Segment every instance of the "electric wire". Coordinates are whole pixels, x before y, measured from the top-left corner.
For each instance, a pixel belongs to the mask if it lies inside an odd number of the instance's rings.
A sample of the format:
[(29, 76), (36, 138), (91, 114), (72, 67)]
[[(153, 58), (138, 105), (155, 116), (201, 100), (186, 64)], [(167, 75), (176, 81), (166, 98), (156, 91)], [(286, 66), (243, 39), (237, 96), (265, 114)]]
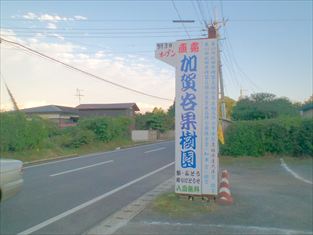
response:
[(7, 43), (20, 47), (29, 51), (32, 53), (41, 57), (57, 63), (62, 65), (72, 70), (77, 71), (95, 79), (108, 83), (112, 85), (129, 91), (146, 96), (153, 98), (169, 101), (173, 102), (173, 99), (165, 98), (153, 95), (122, 85), (108, 80), (96, 75), (68, 64), (63, 62), (59, 60), (44, 54), (38, 51), (21, 44), (13, 41), (7, 40), (1, 37), (1, 42)]
[[(181, 22), (182, 20), (182, 18), (178, 10), (174, 1), (175, 0), (172, 0), (172, 4), (177, 14), (179, 19), (180, 19)], [(189, 39), (191, 39), (190, 35), (186, 28), (184, 23), (183, 22), (181, 23)]]
[[(79, 36), (71, 35), (66, 35), (63, 37), (72, 38), (83, 38), (94, 39), (98, 38), (107, 39), (120, 39), (139, 38), (172, 38), (183, 37), (183, 35), (174, 34), (172, 35), (151, 35), (147, 36), (147, 35), (142, 36), (142, 35), (131, 36), (127, 35), (115, 36), (93, 35), (77, 35)], [(0, 34), (2, 36), (22, 36), (24, 37), (37, 36), (33, 34), (22, 33), (17, 35), (13, 34)], [(196, 34), (191, 36), (195, 37), (201, 37), (204, 35), (202, 34)], [(45, 35), (48, 37), (53, 37), (56, 35)], [(62, 36), (64, 35), (60, 35), (58, 36)]]
[[(249, 81), (253, 86), (259, 90), (261, 90), (259, 86), (243, 71), (236, 58), (234, 52), (233, 48), (230, 42), (227, 28), (226, 28), (225, 24), (223, 24), (223, 28), (225, 36), (228, 40), (225, 41), (226, 51), (228, 50), (229, 55), (229, 59), (232, 66), (235, 65), (239, 73), (241, 73), (242, 77)], [(223, 6), (223, 2), (220, 0), (220, 6), (222, 17), (223, 20), (224, 18), (224, 13)]]
[(206, 27), (205, 23), (201, 20), (201, 17), (198, 9), (195, 5), (194, 1), (192, 0), (191, 1), (191, 3), (194, 10), (199, 21), (199, 23), (200, 21), (202, 25), (203, 24), (205, 28), (206, 28)]
[(208, 24), (205, 18), (205, 15), (203, 11), (202, 10), (202, 6), (201, 8), (200, 1), (198, 0), (196, 2), (200, 13), (202, 17), (203, 23), (205, 24), (206, 28), (208, 28)]

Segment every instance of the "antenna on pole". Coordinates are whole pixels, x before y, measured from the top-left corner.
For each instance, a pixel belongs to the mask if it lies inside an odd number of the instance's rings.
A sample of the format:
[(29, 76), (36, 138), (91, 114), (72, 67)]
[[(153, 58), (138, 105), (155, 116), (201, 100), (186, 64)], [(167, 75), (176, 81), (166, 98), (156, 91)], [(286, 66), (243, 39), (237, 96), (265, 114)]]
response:
[(77, 96), (79, 101), (79, 104), (81, 104), (81, 97), (85, 95), (83, 95), (80, 93), (84, 90), (80, 89), (77, 88), (76, 91), (76, 95), (74, 96)]

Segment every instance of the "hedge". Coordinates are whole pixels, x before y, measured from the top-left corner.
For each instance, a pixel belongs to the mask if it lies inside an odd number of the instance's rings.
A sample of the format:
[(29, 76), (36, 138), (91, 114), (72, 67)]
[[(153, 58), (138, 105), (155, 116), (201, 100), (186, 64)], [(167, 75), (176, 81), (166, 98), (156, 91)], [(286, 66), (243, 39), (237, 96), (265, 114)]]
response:
[(57, 147), (66, 148), (77, 148), (83, 145), (90, 144), (94, 141), (108, 142), (115, 139), (130, 139), (130, 125), (133, 123), (131, 119), (124, 117), (118, 117), (114, 118), (110, 117), (97, 117), (79, 120), (78, 126), (59, 129), (53, 122), (34, 116), (29, 118), (24, 114), (20, 112), (8, 112), (4, 113), (0, 113), (0, 152), (6, 152), (21, 151), (33, 149)]
[(301, 156), (313, 156), (313, 119), (289, 118), (280, 118), (278, 119), (272, 119), (252, 121), (238, 121), (233, 123), (227, 130), (225, 134), (225, 144), (221, 146), (221, 155), (242, 156), (253, 156), (258, 157), (267, 154)]

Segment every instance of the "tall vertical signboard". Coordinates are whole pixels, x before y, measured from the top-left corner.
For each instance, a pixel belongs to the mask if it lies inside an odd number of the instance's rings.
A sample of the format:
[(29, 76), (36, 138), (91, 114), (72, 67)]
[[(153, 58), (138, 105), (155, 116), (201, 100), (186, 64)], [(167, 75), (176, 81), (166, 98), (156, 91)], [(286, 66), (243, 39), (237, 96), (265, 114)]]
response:
[(218, 48), (216, 39), (199, 39), (195, 40), (178, 41), (171, 43), (162, 43), (158, 44), (155, 52), (155, 57), (175, 67), (176, 71), (176, 88), (175, 111), (175, 177), (176, 181), (175, 186), (175, 192), (180, 194), (193, 195), (217, 195), (218, 179), (218, 141), (217, 137), (218, 119), (218, 100), (217, 59)]

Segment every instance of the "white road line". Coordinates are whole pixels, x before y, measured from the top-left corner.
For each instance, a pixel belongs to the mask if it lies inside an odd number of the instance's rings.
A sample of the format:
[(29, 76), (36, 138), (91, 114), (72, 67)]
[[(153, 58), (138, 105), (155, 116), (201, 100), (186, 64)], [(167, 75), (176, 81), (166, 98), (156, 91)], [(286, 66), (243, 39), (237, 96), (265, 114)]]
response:
[(173, 142), (172, 140), (170, 141), (163, 141), (159, 143), (147, 144), (138, 146), (130, 147), (125, 149), (121, 149), (110, 151), (95, 153), (84, 155), (76, 157), (69, 158), (67, 159), (57, 160), (39, 164), (28, 166), (26, 166), (22, 169), (27, 169), (31, 168), (38, 167), (46, 165), (55, 164), (62, 162), (75, 160), (88, 157), (95, 157), (107, 154), (118, 152), (122, 152), (134, 149), (147, 147), (147, 146), (164, 144), (165, 143)]
[(210, 228), (214, 228), (214, 230), (219, 229), (227, 229), (232, 230), (232, 234), (288, 234), (292, 235), (303, 234), (309, 234), (313, 235), (311, 231), (309, 231), (293, 230), (280, 228), (270, 227), (249, 226), (243, 225), (239, 225), (217, 224), (205, 224), (183, 223), (175, 223), (156, 221), (142, 221), (144, 222), (140, 222), (137, 224), (153, 225), (166, 226), (170, 226), (179, 227), (177, 226), (185, 227), (192, 226), (201, 227), (209, 229)]
[(74, 172), (88, 168), (89, 168), (105, 164), (111, 163), (114, 161), (112, 160), (108, 160), (110, 161), (106, 161), (91, 165), (90, 165), (83, 167), (78, 168), (66, 171), (57, 173), (55, 174), (50, 175), (50, 177), (58, 176), (61, 175), (69, 173)]
[(176, 162), (172, 162), (168, 164), (149, 173), (138, 178), (112, 190), (108, 192), (93, 199), (73, 208), (60, 214), (45, 221), (26, 230), (19, 233), (17, 234), (20, 235), (27, 235), (39, 230), (63, 218), (76, 212), (93, 204), (111, 195), (128, 187), (144, 179), (161, 171), (173, 165)]
[(293, 176), (301, 181), (302, 181), (309, 184), (313, 184), (312, 181), (307, 180), (300, 176), (288, 167), (287, 165), (282, 158), (280, 158), (281, 164), (282, 167), (288, 172), (293, 175)]
[(159, 148), (147, 151), (143, 152), (146, 153), (144, 154), (149, 153), (157, 151), (160, 151), (166, 149), (166, 147), (161, 147)]

